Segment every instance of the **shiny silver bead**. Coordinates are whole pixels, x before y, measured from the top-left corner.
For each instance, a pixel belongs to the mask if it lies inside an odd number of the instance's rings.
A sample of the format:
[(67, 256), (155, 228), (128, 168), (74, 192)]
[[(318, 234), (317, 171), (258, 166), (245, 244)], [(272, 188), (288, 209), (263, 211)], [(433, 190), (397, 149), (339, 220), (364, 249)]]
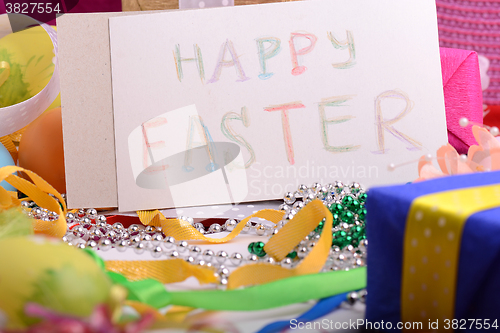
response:
[(153, 248), (151, 250), (151, 254), (153, 258), (158, 258), (162, 255), (163, 251), (161, 247), (159, 246), (153, 246)]
[(188, 247), (188, 243), (185, 241), (179, 241), (177, 244), (177, 249), (179, 253), (181, 253), (185, 252)]
[(151, 238), (151, 240), (154, 246), (155, 245), (159, 245), (163, 239), (163, 238), (162, 234), (158, 233), (155, 233)]
[(112, 243), (109, 238), (104, 238), (99, 241), (99, 250), (104, 251), (106, 251), (110, 249), (112, 245)]
[(141, 242), (141, 237), (137, 235), (135, 236), (130, 238), (130, 243), (132, 244), (136, 244)]
[(129, 235), (128, 231), (124, 230), (122, 230), (120, 234), (120, 237), (123, 239), (129, 239), (130, 237), (130, 233)]
[(214, 224), (211, 224), (208, 231), (211, 233), (217, 233), (222, 231), (222, 230), (221, 226), (217, 223), (212, 223)]
[(67, 233), (62, 237), (62, 241), (67, 243), (69, 241), (73, 239), (74, 239), (74, 235), (71, 233)]
[(91, 208), (86, 211), (86, 215), (90, 217), (91, 218), (95, 218), (97, 215), (97, 210), (92, 208)]
[(250, 262), (257, 262), (258, 260), (258, 256), (254, 254), (250, 254), (249, 256), (248, 254), (247, 261)]
[(241, 254), (236, 252), (230, 256), (230, 261), (233, 265), (238, 266), (241, 264), (243, 258)]
[(309, 241), (307, 244), (308, 251), (312, 250), (313, 248), (316, 244), (317, 243), (313, 241)]
[(175, 251), (173, 251), (168, 255), (172, 258), (177, 258), (179, 257), (179, 253), (178, 252), (174, 250)]
[(82, 218), (83, 217), (85, 216), (85, 210), (83, 209), (79, 209), (77, 212), (78, 217)]
[(82, 224), (87, 226), (92, 225), (92, 220), (88, 217), (84, 217), (82, 220)]
[(201, 254), (201, 250), (202, 251), (200, 247), (196, 246), (192, 246), (190, 249), (190, 255), (195, 258), (196, 258)]
[(88, 247), (92, 249), (95, 249), (98, 245), (98, 243), (97, 242), (93, 240), (90, 240), (86, 242), (86, 247)]
[(367, 290), (365, 289), (358, 291), (358, 298), (361, 302), (365, 303), (366, 301), (367, 294)]
[(217, 262), (220, 262), (218, 263), (223, 264), (226, 260), (228, 256), (228, 254), (224, 251), (219, 251), (217, 254), (216, 258)]
[(295, 209), (297, 211), (304, 207), (304, 202), (302, 201), (296, 201), (293, 205), (293, 209)]
[(361, 252), (366, 252), (367, 247), (368, 243), (368, 240), (366, 239), (364, 239), (360, 241), (358, 247)]
[(203, 252), (203, 259), (207, 262), (211, 262), (214, 255), (214, 252), (211, 250), (208, 249)]
[(193, 227), (198, 230), (203, 229), (204, 231), (204, 226), (203, 224), (198, 222), (199, 223), (195, 223), (194, 222)]
[(312, 184), (311, 189), (312, 189), (316, 192), (321, 191), (319, 190), (323, 187), (322, 186), (320, 183), (316, 182)]
[(273, 236), (277, 234), (278, 234), (279, 230), (278, 229), (274, 229), (271, 234)]
[(111, 239), (114, 239), (118, 237), (118, 234), (113, 230), (108, 230), (110, 231), (106, 232), (105, 237), (107, 237)]
[(82, 237), (86, 235), (87, 234), (87, 230), (81, 226), (77, 226), (72, 229), (72, 231), (74, 236), (78, 237)]
[[(103, 228), (106, 228), (108, 226), (106, 222), (104, 221), (96, 221), (96, 226)], [(86, 217), (84, 220), (87, 219), (89, 219), (90, 222), (90, 219)]]
[(290, 192), (287, 192), (284, 196), (284, 202), (288, 205), (292, 205), (294, 203), (296, 199), (294, 193)]
[(340, 181), (336, 181), (333, 185), (333, 191), (337, 194), (341, 194), (344, 190), (344, 184)]
[(281, 204), (278, 209), (278, 210), (282, 211), (287, 212), (291, 209), (291, 206), (290, 206), (285, 203), (283, 204)]
[(197, 265), (202, 266), (204, 266), (206, 263), (204, 260), (200, 259), (197, 261)]
[(300, 186), (299, 184), (298, 191), (302, 196), (308, 189), (308, 187), (306, 185), (302, 184)]
[(169, 236), (169, 237), (164, 238), (163, 242), (163, 246), (167, 249), (168, 249), (172, 248), (175, 244), (175, 239), (173, 237)]
[(145, 228), (145, 232), (150, 233), (154, 233), (156, 230), (157, 229), (153, 226), (146, 226)]
[(352, 292), (347, 295), (347, 303), (350, 305), (354, 305), (358, 299), (358, 294), (356, 292)]
[(350, 185), (350, 191), (351, 193), (356, 195), (357, 194), (361, 191), (362, 188), (361, 187), (359, 183), (358, 183), (355, 182)]
[(262, 224), (258, 224), (256, 227), (256, 234), (260, 236), (263, 236), (265, 234), (266, 230), (265, 226)]
[(137, 224), (133, 224), (129, 226), (128, 229), (128, 230), (130, 233), (137, 232), (141, 229), (140, 228)]
[(305, 247), (300, 247), (298, 251), (297, 250), (297, 255), (299, 259), (302, 259), (306, 257), (308, 252), (308, 249)]
[(121, 242), (120, 240), (116, 246), (115, 244), (115, 248), (120, 252), (125, 252), (129, 245), (129, 242), (126, 240), (121, 240)]
[(249, 221), (247, 222), (246, 223), (242, 230), (244, 232), (249, 232), (252, 226), (251, 222)]
[(189, 256), (185, 259), (186, 261), (187, 262), (191, 264), (194, 264), (195, 263), (195, 259), (191, 256)]
[(24, 207), (28, 208), (30, 205), (28, 201), (22, 201), (21, 204), (22, 207)]
[(226, 286), (227, 286), (228, 282), (227, 278), (221, 278), (220, 281), (220, 285), (223, 290)]
[(134, 247), (134, 252), (137, 254), (141, 254), (145, 252), (146, 247), (145, 243), (141, 242), (136, 243)]
[(266, 263), (270, 264), (274, 264), (275, 262), (274, 258), (270, 257), (268, 257), (263, 261)]
[(221, 277), (228, 277), (230, 273), (228, 269), (226, 267), (223, 267), (219, 268), (218, 272)]
[(83, 249), (87, 248), (86, 247), (85, 243), (78, 243), (76, 246), (76, 248)]
[(101, 222), (106, 222), (107, 224), (107, 220), (106, 216), (102, 215), (98, 215), (97, 218), (97, 220)]
[(292, 263), (292, 259), (288, 257), (285, 257), (280, 263), (281, 266), (285, 268), (291, 268)]
[(145, 241), (150, 241), (152, 240), (152, 236), (149, 234), (145, 233), (141, 235), (141, 239)]
[(119, 222), (117, 222), (113, 224), (112, 227), (116, 230), (122, 230), (124, 229), (123, 225)]
[(75, 218), (75, 215), (72, 213), (67, 213), (66, 215), (66, 219), (68, 223), (70, 223), (74, 222)]
[(226, 228), (224, 229), (230, 232), (236, 227), (237, 223), (237, 221), (233, 219), (228, 219), (225, 223), (224, 227)]

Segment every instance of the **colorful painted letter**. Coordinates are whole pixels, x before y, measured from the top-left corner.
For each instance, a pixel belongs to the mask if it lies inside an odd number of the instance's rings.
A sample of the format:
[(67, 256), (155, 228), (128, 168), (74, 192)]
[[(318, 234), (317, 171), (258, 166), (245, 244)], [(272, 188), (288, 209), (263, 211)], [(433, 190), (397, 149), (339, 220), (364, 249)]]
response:
[(326, 114), (326, 107), (335, 107), (344, 106), (341, 105), (353, 97), (353, 96), (344, 95), (346, 96), (339, 96), (322, 99), (318, 106), (320, 118), (321, 135), (324, 149), (330, 152), (336, 153), (343, 152), (347, 152), (359, 149), (362, 146), (358, 145), (333, 146), (329, 144), (328, 139), (328, 125), (333, 124), (337, 124), (345, 122), (356, 117), (349, 115), (341, 116), (327, 119)]
[(333, 46), (337, 49), (341, 50), (348, 49), (349, 53), (349, 59), (344, 62), (331, 64), (334, 68), (345, 69), (352, 67), (355, 63), (355, 58), (356, 58), (354, 41), (352, 33), (353, 32), (346, 30), (347, 37), (344, 41), (339, 41), (335, 38), (331, 32), (328, 32), (327, 35)]
[[(298, 60), (298, 56), (301, 56), (310, 53), (313, 49), (316, 43), (317, 39), (315, 35), (307, 33), (300, 33), (292, 33), (289, 43), (293, 67), (292, 72), (293, 75), (299, 75), (305, 72), (307, 68), (304, 66), (299, 66)], [(308, 39), (310, 43), (309, 45), (298, 50), (296, 49), (295, 40), (297, 38), (304, 38)]]
[(166, 119), (162, 117), (158, 117), (150, 121), (144, 122), (142, 125), (142, 130), (144, 142), (143, 149), (143, 168), (147, 170), (146, 173), (156, 173), (165, 170), (170, 166), (166, 165), (151, 167), (148, 168), (149, 165), (148, 160), (148, 154), (152, 164), (155, 162), (152, 155), (151, 149), (161, 149), (166, 147), (164, 140), (153, 142), (149, 142), (147, 133), (148, 129), (152, 128), (159, 127), (167, 123)]
[(194, 49), (194, 58), (182, 58), (180, 52), (180, 44), (176, 44), (174, 52), (174, 57), (177, 71), (177, 75), (180, 82), (182, 82), (183, 76), (182, 62), (195, 62), (197, 66), (199, 76), (203, 83), (205, 77), (204, 68), (201, 50), (196, 43), (193, 45)]
[[(266, 66), (266, 60), (267, 60), (277, 55), (281, 50), (280, 46), (281, 42), (279, 38), (271, 37), (267, 38), (260, 38), (256, 40), (257, 44), (259, 59), (261, 70), (261, 74), (257, 75), (260, 79), (264, 80), (268, 79), (273, 76), (274, 73), (267, 73)], [(270, 44), (268, 48), (263, 45), (266, 43)]]
[(238, 120), (242, 122), (245, 127), (249, 127), (250, 123), (250, 119), (248, 113), (247, 107), (241, 107), (241, 115), (234, 112), (229, 112), (224, 115), (222, 119), (221, 126), (221, 130), (224, 135), (229, 139), (233, 141), (246, 148), (250, 154), (249, 159), (245, 163), (244, 168), (249, 168), (251, 164), (255, 162), (255, 154), (251, 145), (240, 135), (236, 134), (230, 126), (230, 122), (234, 120)]
[[(221, 73), (223, 67), (235, 67), (236, 73), (239, 79), (238, 78), (237, 82), (241, 82), (245, 81), (249, 79), (245, 74), (243, 70), (237, 54), (234, 48), (233, 44), (230, 40), (226, 40), (226, 41), (221, 47), (217, 64), (212, 77), (207, 83), (213, 83), (218, 81), (220, 77)], [(225, 60), (226, 51), (229, 51), (232, 60)]]
[(203, 119), (199, 116), (190, 116), (189, 123), (189, 130), (187, 140), (185, 157), (183, 169), (188, 172), (194, 170), (193, 166), (191, 166), (191, 154), (190, 149), (198, 147), (200, 142), (194, 142), (194, 130), (196, 129), (203, 142), (200, 143), (206, 147), (207, 153), (210, 161), (206, 168), (210, 172), (218, 169), (218, 165), (215, 163), (214, 156), (214, 152), (215, 146), (213, 145), (213, 141), (207, 127), (204, 124)]
[[(379, 150), (373, 153), (385, 153), (389, 150), (385, 148), (384, 132), (387, 131), (399, 140), (407, 144), (407, 149), (412, 151), (414, 150), (422, 150), (422, 144), (401, 132), (395, 129), (392, 125), (407, 115), (411, 110), (413, 106), (413, 103), (405, 93), (401, 91), (392, 90), (381, 93), (376, 99), (375, 102), (376, 122), (377, 140)], [(385, 99), (397, 99), (405, 101), (405, 108), (394, 118), (387, 120), (383, 118), (381, 103)]]
[(264, 108), (265, 110), (270, 112), (273, 111), (281, 111), (283, 132), (286, 152), (288, 161), (292, 165), (295, 163), (294, 158), (294, 154), (292, 138), (289, 120), (288, 110), (291, 109), (304, 108), (305, 106), (299, 101), (285, 104), (272, 106)]

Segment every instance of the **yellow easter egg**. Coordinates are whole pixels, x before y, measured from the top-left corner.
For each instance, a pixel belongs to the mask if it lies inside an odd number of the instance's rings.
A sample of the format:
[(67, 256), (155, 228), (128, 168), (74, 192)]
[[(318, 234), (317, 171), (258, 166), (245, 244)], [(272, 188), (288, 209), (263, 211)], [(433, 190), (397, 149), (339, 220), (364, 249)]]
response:
[(37, 236), (13, 237), (0, 240), (0, 302), (0, 310), (8, 319), (7, 328), (15, 329), (25, 327), (39, 320), (28, 317), (24, 314), (24, 307), (27, 302), (33, 302), (60, 313), (76, 316), (86, 317), (90, 315), (96, 305), (108, 302), (110, 297), (111, 283), (108, 277), (90, 256), (81, 250), (69, 246), (65, 243), (53, 239)]

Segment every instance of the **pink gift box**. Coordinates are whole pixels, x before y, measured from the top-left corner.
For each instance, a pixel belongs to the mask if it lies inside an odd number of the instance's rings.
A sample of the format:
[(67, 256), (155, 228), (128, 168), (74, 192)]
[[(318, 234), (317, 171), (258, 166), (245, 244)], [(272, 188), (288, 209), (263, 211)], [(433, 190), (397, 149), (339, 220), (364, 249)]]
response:
[(443, 84), (447, 124), (448, 136), (449, 143), (461, 154), (468, 152), (468, 146), (478, 144), (472, 135), (471, 126), (463, 127), (459, 126), (459, 121), (462, 117), (466, 117), (470, 121), (482, 124), (483, 120), (482, 94), (478, 58), (477, 53), (473, 51), (447, 48), (440, 48)]

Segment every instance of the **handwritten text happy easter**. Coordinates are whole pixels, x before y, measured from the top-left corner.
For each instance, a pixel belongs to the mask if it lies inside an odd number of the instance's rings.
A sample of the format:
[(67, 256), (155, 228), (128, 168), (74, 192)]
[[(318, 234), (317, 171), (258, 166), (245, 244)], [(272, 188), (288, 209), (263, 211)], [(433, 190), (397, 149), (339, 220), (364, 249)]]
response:
[[(418, 150), (422, 149), (422, 144), (396, 129), (393, 125), (404, 117), (412, 108), (412, 103), (407, 94), (399, 90), (389, 90), (381, 93), (375, 99), (375, 120), (378, 150), (374, 153), (382, 154), (386, 152), (384, 136), (386, 131), (405, 144), (408, 150)], [(328, 143), (328, 126), (348, 121), (354, 117), (349, 115), (332, 118), (326, 118), (326, 108), (340, 106), (354, 96), (346, 95), (322, 99), (318, 104), (318, 110), (320, 119), (323, 148), (327, 151), (334, 153), (348, 152), (359, 149), (360, 145), (351, 145), (335, 146)], [(292, 65), (291, 75), (298, 76), (306, 72), (307, 68), (300, 64), (300, 57), (313, 52), (318, 38), (314, 34), (305, 32), (293, 32), (288, 41)], [(221, 46), (214, 71), (207, 83), (213, 83), (218, 81), (224, 68), (233, 67), (236, 72), (238, 82), (249, 80), (245, 73), (237, 52), (231, 40), (227, 39)], [(231, 125), (232, 121), (241, 121), (245, 127), (249, 126), (249, 116), (246, 107), (241, 107), (241, 113), (229, 112), (222, 117), (222, 131), (225, 136), (248, 150), (250, 156), (245, 163), (246, 169), (255, 162), (255, 153), (251, 145), (240, 135), (235, 132)], [(256, 40), (260, 68), (259, 79), (264, 80), (270, 79), (274, 74), (268, 70), (267, 65), (268, 60), (278, 55), (281, 50), (281, 39), (274, 37), (257, 38)], [(291, 131), (289, 121), (289, 110), (306, 107), (300, 102), (289, 102), (263, 108), (267, 112), (280, 111), (281, 115), (285, 148), (288, 161), (292, 166), (295, 162)], [(180, 45), (178, 43), (173, 50), (178, 80), (182, 82), (184, 78), (183, 66), (187, 63), (195, 63), (199, 77), (203, 82), (205, 79), (205, 70), (201, 48), (194, 43), (194, 57), (182, 57)], [(328, 38), (335, 50), (348, 50), (349, 58), (345, 61), (332, 64), (333, 68), (340, 69), (350, 68), (356, 64), (356, 55), (354, 39), (352, 31), (346, 31), (347, 38), (343, 40), (338, 39), (330, 32), (326, 33)], [(383, 118), (381, 103), (384, 99), (391, 99), (402, 100), (406, 105), (402, 111), (392, 119)], [(208, 131), (201, 118), (197, 119), (198, 127)], [(209, 132), (203, 136), (210, 139)], [(307, 45), (302, 48), (298, 45)]]

